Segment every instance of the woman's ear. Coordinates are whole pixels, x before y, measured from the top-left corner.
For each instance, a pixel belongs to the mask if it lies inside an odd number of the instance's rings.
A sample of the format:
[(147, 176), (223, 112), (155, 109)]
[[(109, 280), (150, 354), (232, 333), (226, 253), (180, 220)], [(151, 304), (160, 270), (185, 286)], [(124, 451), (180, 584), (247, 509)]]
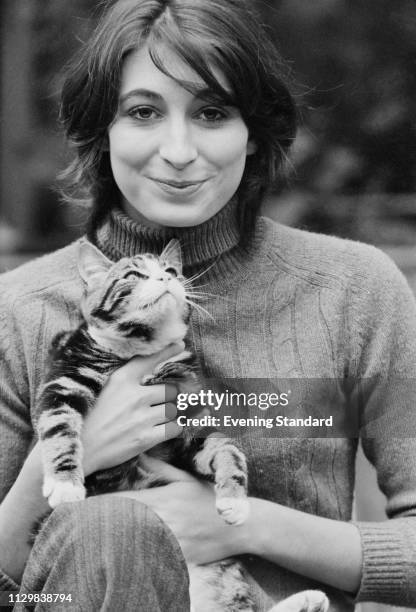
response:
[(250, 138), (247, 144), (246, 155), (250, 155), (254, 154), (257, 150), (257, 145), (254, 140)]

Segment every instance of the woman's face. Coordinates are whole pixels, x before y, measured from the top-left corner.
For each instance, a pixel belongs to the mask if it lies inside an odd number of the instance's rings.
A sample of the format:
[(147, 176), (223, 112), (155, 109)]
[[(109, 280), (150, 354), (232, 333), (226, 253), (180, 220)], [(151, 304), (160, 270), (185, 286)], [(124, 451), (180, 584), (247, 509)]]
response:
[[(123, 208), (133, 218), (152, 226), (169, 226), (184, 227), (198, 225), (215, 215), (232, 197), (240, 184), (247, 155), (255, 151), (255, 145), (248, 139), (248, 130), (237, 108), (210, 102), (187, 91), (174, 80), (163, 73), (154, 65), (148, 53), (147, 46), (127, 57), (123, 66), (118, 114), (108, 130), (111, 166), (114, 178), (122, 195)], [(166, 67), (182, 79), (203, 85), (199, 76), (177, 57), (167, 54)], [(228, 82), (217, 73), (222, 86), (228, 88)]]

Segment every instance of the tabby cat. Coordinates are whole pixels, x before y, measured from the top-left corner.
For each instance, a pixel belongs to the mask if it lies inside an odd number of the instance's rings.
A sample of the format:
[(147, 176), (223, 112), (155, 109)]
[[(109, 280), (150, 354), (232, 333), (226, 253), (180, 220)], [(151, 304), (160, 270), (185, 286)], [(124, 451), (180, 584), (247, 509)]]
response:
[[(125, 258), (113, 263), (88, 241), (82, 241), (79, 246), (78, 267), (86, 287), (81, 309), (84, 320), (76, 330), (58, 334), (52, 343), (50, 373), (41, 393), (37, 429), (42, 449), (44, 475), (43, 492), (53, 509), (62, 502), (82, 500), (85, 496), (124, 490), (140, 489), (166, 484), (168, 480), (153, 471), (154, 457), (214, 481), (217, 510), (224, 520), (231, 525), (241, 524), (248, 517), (247, 484), (247, 468), (244, 454), (232, 441), (209, 430), (194, 432), (186, 428), (180, 437), (162, 444), (114, 468), (97, 472), (83, 480), (81, 433), (84, 416), (92, 408), (109, 375), (134, 356), (154, 354), (172, 343), (183, 340), (186, 336), (190, 311), (187, 289), (188, 284), (183, 275), (178, 241), (171, 241), (159, 257), (149, 254)], [(192, 609), (196, 612), (234, 612), (255, 610), (240, 562), (230, 559), (203, 566), (189, 566)], [(191, 353), (185, 351), (160, 366), (141, 384), (174, 383), (182, 393), (195, 387), (197, 380)], [(274, 607), (272, 612), (327, 610), (326, 595), (317, 591), (306, 591), (295, 595)]]

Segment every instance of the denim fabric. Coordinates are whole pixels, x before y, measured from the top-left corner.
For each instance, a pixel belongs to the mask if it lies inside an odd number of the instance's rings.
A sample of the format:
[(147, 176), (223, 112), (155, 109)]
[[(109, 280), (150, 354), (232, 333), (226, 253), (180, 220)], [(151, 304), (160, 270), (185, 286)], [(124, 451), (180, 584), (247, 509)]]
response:
[[(40, 591), (44, 593), (71, 593), (73, 602), (63, 603), (39, 603), (35, 608), (36, 612), (47, 610), (73, 612), (119, 611), (128, 612), (185, 612), (189, 610), (189, 582), (185, 561), (176, 539), (157, 516), (143, 504), (121, 496), (105, 495), (70, 504), (63, 504), (53, 511), (37, 537), (23, 576), (21, 592)], [(14, 610), (20, 611), (28, 609), (22, 604), (16, 604)]]

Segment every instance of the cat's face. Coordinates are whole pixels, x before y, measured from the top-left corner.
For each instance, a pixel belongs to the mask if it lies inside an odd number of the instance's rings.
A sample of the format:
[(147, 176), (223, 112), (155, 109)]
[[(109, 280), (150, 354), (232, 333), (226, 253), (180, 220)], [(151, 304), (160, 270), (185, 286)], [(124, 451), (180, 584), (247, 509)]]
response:
[(84, 317), (93, 333), (93, 337), (105, 346), (117, 344), (124, 354), (151, 354), (173, 342), (182, 339), (186, 333), (186, 324), (189, 314), (181, 267), (180, 252), (177, 243), (172, 241), (159, 257), (149, 254), (120, 259), (116, 264), (109, 260), (91, 244), (86, 242), (79, 246), (79, 271), (86, 284), (86, 291), (82, 308)]

